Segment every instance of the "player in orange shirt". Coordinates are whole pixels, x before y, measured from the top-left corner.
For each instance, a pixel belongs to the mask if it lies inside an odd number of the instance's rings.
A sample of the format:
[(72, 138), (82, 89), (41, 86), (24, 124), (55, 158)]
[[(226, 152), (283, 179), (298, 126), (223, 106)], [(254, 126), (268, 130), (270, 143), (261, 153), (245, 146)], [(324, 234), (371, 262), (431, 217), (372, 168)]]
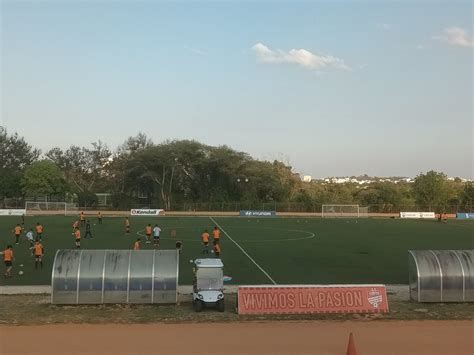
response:
[(20, 224), (17, 224), (14, 228), (12, 232), (15, 236), (15, 244), (19, 245), (19, 239), (23, 230)]
[(146, 240), (146, 244), (151, 243), (152, 228), (151, 224), (148, 224), (145, 228)]
[(207, 230), (206, 230), (202, 233), (201, 237), (203, 245), (203, 254), (209, 254), (208, 243), (209, 245), (209, 234)]
[(12, 245), (8, 245), (6, 249), (2, 252), (0, 252), (1, 255), (3, 255), (3, 257), (6, 269), (4, 275), (7, 279), (7, 277), (12, 277), (11, 273), (12, 267), (12, 263), (14, 259), (14, 255), (12, 247)]
[(220, 245), (215, 239), (213, 242), (213, 253), (215, 254), (216, 258), (219, 258), (220, 257), (221, 249)]
[(85, 223), (85, 215), (83, 211), (81, 211), (80, 216), (80, 223), (82, 227)]
[(72, 226), (73, 234), (78, 227), (79, 229), (79, 223), (80, 223), (77, 219), (73, 224)]
[(42, 240), (42, 236), (44, 229), (43, 225), (42, 225), (38, 222), (35, 227), (36, 235), (36, 239)]
[(97, 216), (98, 222), (98, 224), (102, 224), (102, 217), (103, 219), (101, 212), (99, 211)]
[(36, 240), (35, 244), (32, 248), (35, 259), (35, 269), (39, 268), (38, 267), (38, 263), (40, 264), (41, 268), (43, 267), (42, 258), (44, 253), (44, 249), (42, 244), (41, 244), (39, 240)]
[(141, 248), (141, 239), (139, 238), (138, 237), (135, 243), (134, 242), (133, 250), (140, 250)]
[(220, 234), (221, 232), (217, 226), (215, 226), (212, 233), (213, 235), (213, 240), (216, 244), (220, 244)]
[(80, 245), (81, 239), (81, 232), (79, 228), (76, 228), (73, 234), (75, 238), (75, 244), (77, 249), (78, 249), (82, 246)]
[(125, 224), (125, 232), (127, 235), (130, 234), (130, 222), (128, 217), (125, 217), (124, 226)]

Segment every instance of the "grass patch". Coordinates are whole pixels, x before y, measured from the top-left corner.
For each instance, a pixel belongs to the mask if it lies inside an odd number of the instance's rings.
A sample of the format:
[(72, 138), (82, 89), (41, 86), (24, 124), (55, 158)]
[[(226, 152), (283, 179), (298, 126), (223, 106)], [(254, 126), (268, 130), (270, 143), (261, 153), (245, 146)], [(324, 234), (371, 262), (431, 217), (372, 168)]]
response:
[[(390, 284), (406, 284), (408, 276), (408, 249), (471, 249), (474, 242), (474, 221), (450, 221), (446, 224), (430, 220), (283, 218), (232, 218), (218, 217), (214, 218), (236, 242), (279, 284), (381, 283)], [(200, 235), (204, 229), (211, 230), (215, 225), (208, 217), (131, 217), (132, 233), (128, 236), (124, 235), (123, 218), (104, 218), (104, 224), (98, 225), (95, 218), (91, 219), (94, 239), (82, 239), (83, 249), (131, 249), (138, 233), (142, 231), (147, 223), (158, 224), (163, 230), (160, 248), (174, 248), (176, 240), (183, 241), (183, 251), (181, 255), (179, 284), (192, 284), (192, 273), (189, 260), (201, 256)], [(45, 227), (43, 242), (45, 248), (44, 269), (34, 271), (34, 261), (30, 254), (26, 240), (22, 238), (20, 245), (14, 246), (15, 257), (14, 268), (15, 276), (10, 279), (0, 279), (0, 285), (43, 285), (50, 284), (52, 264), (56, 250), (74, 248), (74, 239), (71, 235), (71, 224), (77, 218), (60, 216), (26, 217), (25, 227), (30, 228), (40, 221)], [(230, 284), (268, 284), (269, 280), (232, 241), (223, 234), (221, 257), (225, 265), (225, 274), (232, 277)], [(18, 217), (0, 217), (0, 248), (5, 248), (7, 244), (13, 244), (14, 240), (11, 230), (18, 221)], [(171, 229), (177, 230), (177, 238), (171, 237)], [(153, 248), (152, 244), (143, 244), (144, 250)], [(17, 275), (20, 269), (24, 271), (24, 276)]]

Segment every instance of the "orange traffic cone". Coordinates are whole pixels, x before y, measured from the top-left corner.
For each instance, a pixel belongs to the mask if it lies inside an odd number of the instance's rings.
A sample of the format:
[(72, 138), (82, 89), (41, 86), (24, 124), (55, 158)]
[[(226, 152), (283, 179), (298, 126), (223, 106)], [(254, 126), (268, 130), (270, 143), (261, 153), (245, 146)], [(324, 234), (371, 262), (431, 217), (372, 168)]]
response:
[(347, 355), (357, 355), (357, 353), (353, 336), (353, 333), (351, 332), (349, 337), (349, 341), (347, 351)]

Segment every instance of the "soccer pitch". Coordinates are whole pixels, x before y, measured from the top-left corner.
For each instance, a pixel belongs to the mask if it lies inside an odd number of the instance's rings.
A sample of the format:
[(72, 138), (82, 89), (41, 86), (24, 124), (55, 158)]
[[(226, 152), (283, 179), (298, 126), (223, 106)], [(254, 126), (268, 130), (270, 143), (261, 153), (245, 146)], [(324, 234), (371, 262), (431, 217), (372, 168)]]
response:
[[(188, 261), (202, 256), (202, 245), (199, 237), (205, 228), (211, 231), (216, 224), (223, 230), (221, 237), (222, 252), (221, 257), (225, 266), (225, 274), (232, 277), (230, 284), (304, 284), (361, 283), (406, 284), (408, 276), (407, 261), (407, 249), (472, 249), (474, 244), (474, 222), (451, 220), (446, 224), (431, 220), (367, 219), (273, 218), (203, 217), (130, 217), (131, 233), (127, 236), (124, 232), (124, 218), (103, 218), (103, 225), (98, 224), (96, 218), (90, 218), (94, 239), (81, 239), (82, 249), (131, 249), (137, 237), (143, 235), (146, 224), (158, 224), (163, 231), (159, 248), (167, 249), (174, 248), (177, 240), (184, 242), (180, 260), (179, 284), (192, 284), (192, 267)], [(34, 270), (34, 260), (31, 256), (26, 238), (22, 237), (19, 245), (15, 245), (12, 230), (19, 221), (19, 217), (0, 217), (0, 246), (3, 251), (8, 243), (13, 245), (15, 254), (14, 277), (9, 279), (1, 278), (1, 285), (41, 285), (50, 284), (52, 264), (56, 250), (74, 248), (74, 238), (71, 234), (71, 226), (76, 217), (50, 216), (26, 216), (25, 229), (33, 228), (37, 221), (45, 226), (43, 241), (45, 252), (43, 269)], [(145, 238), (141, 236), (143, 249), (152, 249), (153, 245), (144, 243)], [(171, 229), (176, 229), (177, 237), (171, 237)], [(25, 271), (21, 277), (17, 272), (21, 270)]]

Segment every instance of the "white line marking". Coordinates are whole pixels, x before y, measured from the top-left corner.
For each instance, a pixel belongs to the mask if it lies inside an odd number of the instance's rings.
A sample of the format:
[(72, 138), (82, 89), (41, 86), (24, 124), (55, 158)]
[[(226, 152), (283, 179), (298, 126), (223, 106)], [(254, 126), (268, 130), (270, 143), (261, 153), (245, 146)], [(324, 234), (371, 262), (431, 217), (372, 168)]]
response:
[(243, 252), (257, 267), (260, 271), (262, 271), (269, 280), (275, 285), (277, 285), (277, 284), (265, 270), (248, 254), (235, 240), (231, 238), (229, 234), (215, 221), (213, 217), (209, 217), (212, 222), (218, 227), (219, 227), (226, 236)]

